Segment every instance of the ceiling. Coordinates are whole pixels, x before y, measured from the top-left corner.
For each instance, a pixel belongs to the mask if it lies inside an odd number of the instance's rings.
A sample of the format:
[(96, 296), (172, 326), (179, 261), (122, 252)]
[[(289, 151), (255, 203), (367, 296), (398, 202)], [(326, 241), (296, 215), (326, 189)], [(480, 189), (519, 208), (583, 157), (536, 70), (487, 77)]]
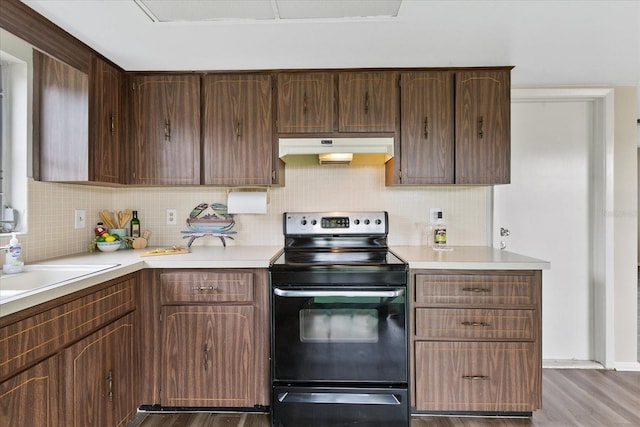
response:
[[(515, 65), (512, 75), (513, 85), (640, 85), (640, 0), (616, 1), (546, 1), (542, 0), (466, 1), (404, 0), (397, 9), (397, 16), (391, 16), (381, 3), (398, 3), (384, 0), (184, 0), (180, 2), (164, 0), (22, 0), (28, 5), (126, 70), (230, 70), (307, 68), (482, 66), (487, 65)], [(169, 9), (168, 3), (181, 3), (168, 16), (173, 22), (154, 21), (139, 3), (157, 11)], [(383, 11), (369, 13), (382, 16), (364, 17), (357, 7), (369, 3), (377, 4)], [(339, 4), (349, 4), (336, 13), (353, 17), (319, 17), (328, 10), (334, 12)], [(273, 11), (287, 15), (254, 19), (246, 15)], [(214, 14), (217, 7), (235, 11), (236, 19)], [(313, 19), (304, 19), (290, 11), (309, 15)], [(184, 18), (181, 10), (195, 5)]]
[(373, 1), (363, 0), (306, 0), (302, 1), (280, 0), (217, 0), (213, 1), (193, 0), (134, 0), (153, 22), (188, 22), (222, 20), (263, 20), (286, 19), (325, 19), (390, 16), (396, 16), (402, 0), (377, 0)]

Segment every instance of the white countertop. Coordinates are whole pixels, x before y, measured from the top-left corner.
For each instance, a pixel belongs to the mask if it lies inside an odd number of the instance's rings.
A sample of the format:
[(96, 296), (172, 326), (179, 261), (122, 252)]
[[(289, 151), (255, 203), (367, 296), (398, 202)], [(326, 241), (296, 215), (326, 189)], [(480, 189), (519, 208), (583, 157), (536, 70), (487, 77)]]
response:
[[(98, 252), (86, 253), (38, 262), (37, 266), (52, 266), (52, 268), (68, 266), (103, 266), (100, 271), (41, 287), (3, 299), (0, 303), (0, 316), (5, 316), (50, 300), (147, 268), (268, 268), (270, 261), (281, 252), (281, 246), (235, 246), (221, 247), (200, 246), (192, 247), (190, 253), (150, 256), (140, 256), (154, 248), (138, 250), (125, 250), (108, 253)], [(410, 268), (419, 269), (488, 269), (535, 270), (551, 268), (548, 262), (488, 247), (476, 246), (453, 247), (452, 251), (435, 251), (429, 247), (415, 246), (392, 246), (392, 251), (409, 263)], [(0, 289), (4, 288), (0, 276)]]
[(484, 270), (541, 270), (550, 268), (549, 262), (494, 248), (482, 246), (452, 246), (449, 251), (437, 251), (425, 246), (392, 246), (391, 250), (401, 258), (409, 263), (410, 268), (415, 269), (461, 269)]
[[(190, 254), (174, 254), (150, 256), (140, 256), (155, 248), (149, 248), (137, 250), (122, 250), (110, 253), (97, 251), (92, 253), (85, 253), (38, 262), (36, 266), (52, 266), (52, 268), (67, 266), (83, 266), (87, 265), (109, 267), (93, 274), (85, 274), (79, 277), (40, 287), (0, 300), (0, 316), (5, 316), (50, 300), (147, 268), (268, 268), (271, 259), (281, 252), (281, 246), (246, 246), (208, 247), (200, 246), (190, 248)], [(0, 278), (0, 290), (3, 288), (3, 274)]]

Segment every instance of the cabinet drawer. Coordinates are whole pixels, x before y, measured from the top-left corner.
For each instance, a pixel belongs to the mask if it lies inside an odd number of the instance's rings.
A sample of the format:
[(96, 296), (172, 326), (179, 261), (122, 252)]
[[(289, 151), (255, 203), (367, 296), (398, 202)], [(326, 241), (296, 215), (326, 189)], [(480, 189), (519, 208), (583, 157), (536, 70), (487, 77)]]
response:
[(429, 275), (417, 274), (415, 278), (415, 299), (416, 303), (437, 304), (462, 304), (485, 305), (534, 305), (537, 301), (533, 275), (484, 275), (480, 274), (460, 275), (439, 274)]
[(466, 343), (444, 342), (416, 342), (415, 349), (416, 390), (415, 395), (416, 409), (420, 411), (475, 411), (508, 412), (529, 412), (535, 410), (537, 383), (537, 376), (530, 374), (536, 372), (535, 365), (538, 360), (534, 343), (486, 343), (470, 342)]
[(209, 302), (253, 302), (253, 274), (249, 272), (203, 272), (199, 271), (183, 272), (170, 272), (161, 274), (161, 304)]
[(92, 294), (40, 313), (33, 316), (0, 329), (0, 380), (6, 378), (9, 374), (18, 371), (21, 367), (55, 352), (63, 346), (76, 340), (99, 327), (135, 309), (135, 295), (134, 291), (135, 279), (130, 279)]
[(440, 339), (444, 338), (461, 339), (502, 339), (533, 340), (535, 336), (535, 312), (531, 310), (467, 309), (417, 308), (415, 316), (416, 325), (415, 332), (417, 339)]

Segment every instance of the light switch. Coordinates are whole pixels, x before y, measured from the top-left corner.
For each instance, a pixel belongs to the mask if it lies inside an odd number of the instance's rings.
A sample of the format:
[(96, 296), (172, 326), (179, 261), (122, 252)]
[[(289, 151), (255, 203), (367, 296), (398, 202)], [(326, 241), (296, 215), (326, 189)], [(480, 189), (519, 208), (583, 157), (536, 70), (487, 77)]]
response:
[(86, 227), (86, 210), (82, 209), (76, 209), (74, 212), (74, 225), (75, 229), (82, 229)]

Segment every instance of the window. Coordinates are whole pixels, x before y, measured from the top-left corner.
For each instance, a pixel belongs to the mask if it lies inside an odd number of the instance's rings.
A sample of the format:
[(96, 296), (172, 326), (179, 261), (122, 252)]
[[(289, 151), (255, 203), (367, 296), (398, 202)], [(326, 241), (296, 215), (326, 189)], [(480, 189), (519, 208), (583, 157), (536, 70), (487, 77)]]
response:
[(0, 221), (0, 233), (6, 233), (11, 231), (26, 232), (27, 188), (27, 160), (30, 143), (30, 135), (32, 128), (29, 121), (31, 104), (32, 49), (30, 45), (16, 37), (0, 29)]

